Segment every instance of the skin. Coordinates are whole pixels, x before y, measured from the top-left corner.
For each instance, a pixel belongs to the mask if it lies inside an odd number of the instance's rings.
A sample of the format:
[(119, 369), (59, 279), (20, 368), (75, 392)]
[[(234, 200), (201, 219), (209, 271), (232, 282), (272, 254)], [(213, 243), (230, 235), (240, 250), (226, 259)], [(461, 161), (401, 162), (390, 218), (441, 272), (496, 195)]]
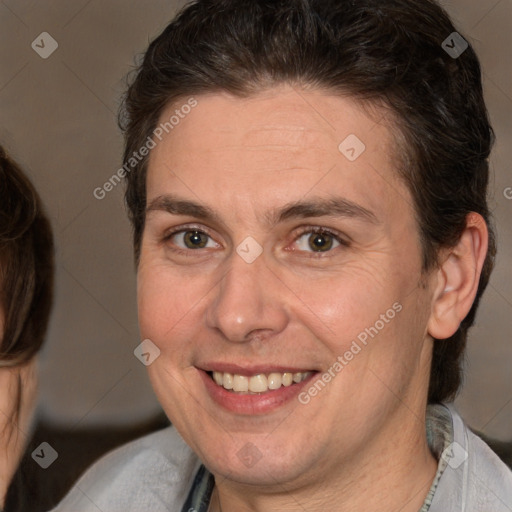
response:
[[(433, 336), (449, 337), (472, 305), (487, 245), (485, 222), (476, 213), (468, 219), (468, 227), (458, 246), (442, 254), (440, 267), (425, 277), (421, 271), (421, 247), (410, 194), (396, 176), (392, 124), (376, 109), (365, 109), (352, 98), (282, 86), (242, 99), (222, 93), (197, 96), (198, 105), (151, 152), (147, 180), (147, 205), (167, 193), (212, 208), (218, 219), (208, 221), (193, 215), (178, 215), (156, 208), (147, 211), (138, 272), (138, 299), (141, 334), (157, 345), (162, 354), (147, 368), (157, 396), (175, 427), (217, 479), (211, 510), (233, 511), (322, 510), (416, 511), (422, 506), (438, 464), (426, 446), (425, 414)], [(237, 414), (223, 409), (210, 398), (198, 369), (215, 360), (243, 365), (260, 364), (327, 371), (361, 333), (397, 302), (403, 308), (306, 406), (294, 400), (264, 415)], [(375, 220), (337, 215), (288, 219), (271, 226), (265, 222), (265, 214), (295, 201), (313, 200), (340, 196), (374, 213)], [(299, 230), (316, 226), (336, 233), (346, 242), (319, 254)], [(367, 149), (352, 163), (337, 148), (350, 133), (365, 143)], [(249, 265), (235, 252), (238, 245), (249, 235), (259, 243), (264, 252)], [(208, 233), (206, 248), (188, 249), (182, 232), (192, 227)], [(262, 457), (249, 468), (237, 454), (249, 442)], [(177, 105), (170, 105), (161, 118), (166, 120)]]
[[(0, 504), (3, 508), (7, 490), (25, 449), (28, 438), (28, 433), (34, 408), (37, 391), (37, 358), (35, 357), (25, 364), (15, 367), (0, 367), (0, 374), (0, 422)], [(13, 414), (17, 406), (16, 401), (18, 389), (18, 381), (20, 381), (21, 407), (19, 417), (15, 418)], [(3, 335), (4, 325), (4, 315), (0, 307), (0, 341)]]

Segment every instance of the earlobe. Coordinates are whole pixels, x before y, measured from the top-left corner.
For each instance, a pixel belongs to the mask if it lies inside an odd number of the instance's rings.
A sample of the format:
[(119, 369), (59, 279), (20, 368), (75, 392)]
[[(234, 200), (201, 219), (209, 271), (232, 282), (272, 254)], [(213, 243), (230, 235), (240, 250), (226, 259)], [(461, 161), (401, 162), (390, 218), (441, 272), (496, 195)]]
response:
[(428, 331), (431, 336), (438, 339), (446, 339), (453, 335), (470, 310), (478, 290), (480, 276), (487, 252), (488, 242), (488, 231), (486, 223), (482, 216), (472, 211), (466, 218), (466, 227), (458, 243), (444, 252), (441, 265), (438, 270), (438, 284), (432, 299), (432, 310), (428, 325)]

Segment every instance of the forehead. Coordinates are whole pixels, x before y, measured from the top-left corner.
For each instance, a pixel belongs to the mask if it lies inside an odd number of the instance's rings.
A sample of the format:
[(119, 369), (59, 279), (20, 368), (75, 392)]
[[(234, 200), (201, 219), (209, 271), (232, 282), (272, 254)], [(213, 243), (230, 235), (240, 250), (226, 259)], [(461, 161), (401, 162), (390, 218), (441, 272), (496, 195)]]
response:
[(158, 141), (150, 156), (147, 183), (148, 202), (162, 193), (177, 193), (207, 202), (216, 197), (219, 207), (240, 207), (245, 204), (256, 208), (258, 203), (281, 203), (310, 195), (324, 195), (336, 188), (338, 193), (350, 196), (372, 209), (390, 207), (391, 192), (409, 200), (407, 191), (397, 177), (394, 154), (394, 144), (389, 121), (377, 108), (370, 110), (352, 98), (337, 96), (320, 91), (306, 91), (283, 85), (247, 98), (240, 98), (224, 93), (201, 95), (194, 97), (198, 104), (192, 109), (179, 109), (188, 99), (167, 106), (160, 118), (160, 124), (168, 121), (177, 110), (181, 112), (180, 121)]

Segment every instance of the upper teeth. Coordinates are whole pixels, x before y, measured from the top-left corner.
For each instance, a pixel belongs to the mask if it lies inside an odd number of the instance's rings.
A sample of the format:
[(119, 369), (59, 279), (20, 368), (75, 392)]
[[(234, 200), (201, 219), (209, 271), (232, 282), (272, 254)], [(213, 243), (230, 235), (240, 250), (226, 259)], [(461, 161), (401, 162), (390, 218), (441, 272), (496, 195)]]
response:
[(251, 376), (247, 376), (236, 374), (213, 371), (213, 378), (216, 383), (228, 390), (232, 390), (236, 392), (244, 392), (261, 393), (269, 390), (275, 390), (283, 386), (290, 386), (293, 382), (298, 383), (307, 378), (312, 372), (301, 372), (293, 373), (289, 372), (281, 373), (274, 372), (267, 375), (263, 374), (259, 374)]

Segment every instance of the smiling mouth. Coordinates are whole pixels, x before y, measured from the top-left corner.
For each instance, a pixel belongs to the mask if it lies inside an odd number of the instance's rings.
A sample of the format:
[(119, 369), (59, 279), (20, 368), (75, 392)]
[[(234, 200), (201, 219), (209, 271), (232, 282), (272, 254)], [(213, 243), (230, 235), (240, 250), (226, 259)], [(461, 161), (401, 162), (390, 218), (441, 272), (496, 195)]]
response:
[(282, 387), (288, 387), (302, 382), (312, 375), (313, 371), (291, 373), (287, 372), (282, 373), (274, 372), (267, 374), (258, 374), (250, 376), (235, 374), (226, 372), (210, 371), (208, 374), (218, 386), (237, 394), (259, 394), (279, 389)]

